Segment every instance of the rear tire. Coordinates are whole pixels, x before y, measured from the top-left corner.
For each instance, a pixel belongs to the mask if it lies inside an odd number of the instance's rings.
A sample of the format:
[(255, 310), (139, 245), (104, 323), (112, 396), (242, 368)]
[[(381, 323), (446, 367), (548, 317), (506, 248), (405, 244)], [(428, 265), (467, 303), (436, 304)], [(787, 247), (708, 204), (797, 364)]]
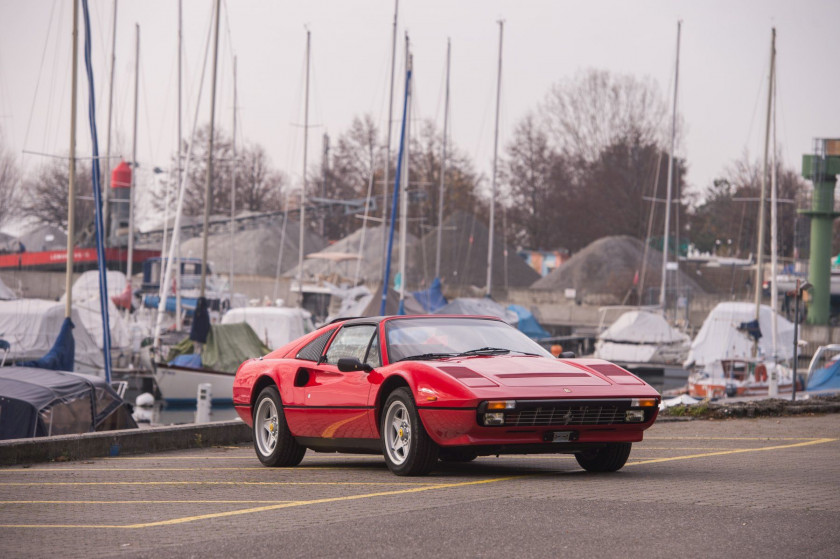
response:
[(286, 423), (279, 392), (275, 386), (268, 386), (261, 391), (254, 406), (253, 427), (253, 435), (255, 451), (260, 461), (265, 465), (271, 467), (287, 467), (294, 466), (300, 463), (306, 451), (306, 447), (299, 445), (291, 434)]
[(428, 435), (419, 417), (414, 400), (409, 389), (402, 387), (393, 391), (386, 400), (380, 426), (383, 453), (387, 465), (394, 474), (402, 476), (416, 476), (428, 474), (437, 462), (439, 448)]
[(600, 449), (575, 454), (576, 460), (581, 467), (590, 472), (614, 472), (622, 468), (625, 464), (629, 456), (632, 445), (631, 443), (611, 443)]

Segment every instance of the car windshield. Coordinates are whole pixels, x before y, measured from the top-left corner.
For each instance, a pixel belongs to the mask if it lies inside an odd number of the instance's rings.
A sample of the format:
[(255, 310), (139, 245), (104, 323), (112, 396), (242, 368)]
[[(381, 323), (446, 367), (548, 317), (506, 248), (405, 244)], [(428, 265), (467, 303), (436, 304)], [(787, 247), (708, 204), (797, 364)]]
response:
[(426, 317), (390, 320), (386, 323), (386, 341), (390, 363), (409, 359), (426, 360), (453, 357), (484, 355), (500, 355), (512, 353), (553, 357), (549, 352), (520, 332), (506, 323), (496, 320), (468, 317)]

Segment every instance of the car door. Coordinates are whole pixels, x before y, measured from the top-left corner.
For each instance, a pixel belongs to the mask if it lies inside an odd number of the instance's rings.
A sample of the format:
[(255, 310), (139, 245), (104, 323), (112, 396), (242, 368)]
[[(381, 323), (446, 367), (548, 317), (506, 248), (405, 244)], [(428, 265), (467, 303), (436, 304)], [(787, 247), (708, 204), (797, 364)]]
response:
[(378, 351), (370, 352), (372, 341), (377, 350), (376, 324), (356, 324), (344, 326), (336, 333), (319, 362), (310, 366), (308, 379), (304, 386), (304, 404), (308, 421), (306, 436), (325, 438), (376, 438), (377, 434), (372, 427), (373, 406), (368, 405), (368, 398), (371, 388), (369, 373), (362, 371), (341, 372), (337, 368), (338, 359), (355, 357), (364, 363), (370, 357), (372, 366), (379, 366)]

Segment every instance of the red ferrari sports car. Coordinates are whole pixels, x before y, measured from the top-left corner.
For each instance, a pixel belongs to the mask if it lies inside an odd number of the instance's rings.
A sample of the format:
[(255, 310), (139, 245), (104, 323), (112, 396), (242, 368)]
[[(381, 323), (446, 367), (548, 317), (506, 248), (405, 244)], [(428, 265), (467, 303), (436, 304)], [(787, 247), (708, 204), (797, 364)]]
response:
[(307, 449), (322, 452), (382, 453), (390, 470), (397, 475), (420, 475), (428, 473), (438, 461), (469, 461), (480, 455), (539, 453), (573, 453), (584, 470), (596, 472), (616, 471), (626, 463), (633, 442), (638, 442), (657, 417), (660, 396), (653, 387), (617, 365), (599, 359), (558, 359), (514, 328), (493, 317), (431, 315), (359, 318), (333, 322), (261, 358), (245, 361), (236, 372), (232, 397), (238, 414), (253, 430), (255, 450), (260, 461), (267, 466), (297, 466)]

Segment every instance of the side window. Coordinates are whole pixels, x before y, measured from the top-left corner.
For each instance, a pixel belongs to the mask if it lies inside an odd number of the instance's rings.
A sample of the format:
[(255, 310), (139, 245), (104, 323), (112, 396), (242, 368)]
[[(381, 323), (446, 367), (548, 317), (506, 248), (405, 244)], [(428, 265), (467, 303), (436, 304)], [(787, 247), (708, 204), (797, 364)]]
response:
[(369, 365), (375, 368), (382, 366), (380, 347), (378, 331), (374, 336), (371, 342), (370, 347), (367, 354), (367, 357), (364, 362)]
[(335, 330), (330, 330), (317, 337), (306, 345), (297, 353), (296, 358), (298, 359), (317, 362), (320, 358), (327, 343)]
[(333, 365), (337, 364), (339, 358), (355, 357), (360, 361), (364, 361), (371, 338), (377, 328), (373, 325), (344, 326), (336, 335), (329, 347), (325, 356), (325, 362)]

